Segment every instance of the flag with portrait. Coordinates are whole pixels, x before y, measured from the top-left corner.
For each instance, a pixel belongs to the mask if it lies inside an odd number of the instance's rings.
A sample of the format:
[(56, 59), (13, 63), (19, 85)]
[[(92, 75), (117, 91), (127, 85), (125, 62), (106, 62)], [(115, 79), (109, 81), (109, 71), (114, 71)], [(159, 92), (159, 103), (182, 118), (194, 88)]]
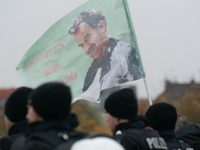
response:
[(22, 59), (16, 68), (19, 76), (24, 86), (34, 88), (46, 82), (60, 82), (70, 87), (73, 98), (73, 102), (80, 99), (83, 99), (95, 102), (99, 102), (101, 91), (114, 87), (122, 85), (126, 83), (140, 79), (146, 75), (143, 68), (136, 37), (129, 10), (127, 0), (90, 0), (74, 10), (59, 20), (46, 31), (30, 48), (24, 55)]

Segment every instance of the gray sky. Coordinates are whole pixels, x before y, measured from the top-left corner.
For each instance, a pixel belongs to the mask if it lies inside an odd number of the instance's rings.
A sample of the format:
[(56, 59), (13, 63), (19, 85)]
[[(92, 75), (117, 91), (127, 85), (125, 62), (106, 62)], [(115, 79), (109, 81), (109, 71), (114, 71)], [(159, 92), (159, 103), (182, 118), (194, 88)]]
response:
[[(164, 89), (164, 80), (168, 79), (174, 82), (187, 83), (193, 79), (197, 82), (200, 82), (200, 11), (200, 0), (128, 0), (129, 5), (140, 51), (146, 75), (147, 83), (150, 95), (154, 100)], [(65, 15), (88, 0), (31, 0), (27, 1), (17, 0), (0, 0), (0, 64), (0, 88), (8, 88), (22, 86), (22, 84), (15, 69), (17, 65), (21, 60), (26, 51), (37, 41), (48, 28)], [(144, 84), (142, 80), (136, 82), (138, 86), (138, 95), (140, 98), (147, 97)]]

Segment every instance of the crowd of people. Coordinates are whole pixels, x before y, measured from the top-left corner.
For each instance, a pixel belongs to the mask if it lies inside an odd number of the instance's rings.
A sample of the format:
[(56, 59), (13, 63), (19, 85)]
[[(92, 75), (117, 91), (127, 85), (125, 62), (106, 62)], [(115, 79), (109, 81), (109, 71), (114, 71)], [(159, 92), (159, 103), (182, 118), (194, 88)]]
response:
[(195, 123), (190, 123), (186, 117), (182, 115), (177, 115), (176, 108), (169, 104), (162, 102), (151, 105), (146, 112), (145, 116), (137, 115), (138, 109), (137, 99), (133, 91), (129, 88), (125, 88), (114, 92), (107, 97), (104, 107), (106, 115), (105, 118), (113, 135), (111, 136), (103, 134), (90, 135), (87, 133), (79, 132), (75, 129), (79, 124), (76, 114), (71, 113), (71, 106), (72, 98), (70, 88), (64, 84), (51, 82), (52, 83), (46, 83), (34, 89), (23, 87), (19, 88), (12, 93), (8, 99), (5, 106), (5, 123), (8, 136), (0, 138), (0, 150), (200, 150), (200, 125)]

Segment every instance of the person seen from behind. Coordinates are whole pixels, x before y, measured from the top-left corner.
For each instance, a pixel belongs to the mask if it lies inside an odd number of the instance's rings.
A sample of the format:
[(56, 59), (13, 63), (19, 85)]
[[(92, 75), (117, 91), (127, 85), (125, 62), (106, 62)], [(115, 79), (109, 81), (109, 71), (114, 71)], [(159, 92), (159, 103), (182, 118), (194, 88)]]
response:
[(181, 128), (189, 124), (190, 124), (190, 122), (186, 116), (182, 115), (179, 115), (178, 114), (177, 119), (175, 127), (175, 132), (176, 132)]
[(132, 90), (128, 88), (126, 88), (115, 92), (108, 96), (108, 97), (105, 102), (104, 109), (105, 107), (106, 117), (105, 119), (108, 123), (110, 128), (113, 133), (113, 138), (123, 145), (126, 150), (166, 150), (168, 149), (165, 142), (163, 138), (159, 136), (159, 134), (154, 131), (145, 128), (149, 125), (147, 119), (143, 116), (141, 115), (137, 116), (138, 107), (137, 100), (137, 99)]
[(28, 113), (27, 113), (26, 117), (30, 126), (31, 130), (27, 135), (26, 133), (26, 138), (21, 144), (20, 148), (23, 150), (51, 150), (55, 149), (63, 144), (70, 147), (74, 141), (84, 138), (87, 134), (74, 131), (74, 126), (71, 126), (71, 120), (69, 120), (70, 114), (71, 99), (71, 95), (70, 88), (61, 83), (57, 83), (51, 82), (53, 83), (46, 83), (38, 87), (32, 91), (29, 97), (27, 105), (28, 109)]
[(169, 104), (162, 102), (161, 103), (157, 103), (150, 106), (146, 112), (145, 116), (146, 116), (150, 123), (150, 126), (160, 134), (160, 136), (164, 138), (167, 144), (169, 150), (193, 150), (187, 143), (181, 140), (176, 139), (175, 137), (175, 133), (174, 131), (177, 118), (177, 115), (176, 108)]
[(8, 133), (8, 136), (0, 139), (0, 149), (2, 150), (6, 150), (10, 149), (11, 146), (14, 141), (20, 136), (28, 132), (29, 131), (29, 127), (27, 123), (27, 121), (25, 117), (27, 113), (27, 107), (26, 107), (29, 94), (31, 93), (32, 89), (27, 87), (21, 87), (17, 89), (9, 96), (5, 105), (5, 126)]

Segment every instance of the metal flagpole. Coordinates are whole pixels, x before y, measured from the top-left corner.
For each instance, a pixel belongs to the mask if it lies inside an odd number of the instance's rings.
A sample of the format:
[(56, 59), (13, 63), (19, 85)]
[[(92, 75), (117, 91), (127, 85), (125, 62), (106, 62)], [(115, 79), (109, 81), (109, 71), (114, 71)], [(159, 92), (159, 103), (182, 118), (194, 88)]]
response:
[[(129, 21), (131, 28), (132, 34), (133, 32), (133, 38), (136, 40), (132, 42), (135, 43), (135, 46), (138, 56), (140, 59), (141, 60), (140, 56), (139, 49), (137, 42), (137, 37), (136, 39), (135, 31), (133, 26), (132, 19), (130, 13), (128, 4), (127, 0), (124, 0), (124, 4), (126, 9), (126, 12), (130, 21)], [(144, 82), (148, 97), (149, 105), (151, 106), (152, 105), (152, 101), (149, 94), (146, 81), (144, 77), (143, 78)], [(143, 69), (142, 65), (142, 62), (140, 60), (141, 66)]]
[(148, 91), (148, 89), (145, 77), (143, 77), (144, 82), (147, 93), (149, 103), (150, 107), (152, 105), (152, 101)]

